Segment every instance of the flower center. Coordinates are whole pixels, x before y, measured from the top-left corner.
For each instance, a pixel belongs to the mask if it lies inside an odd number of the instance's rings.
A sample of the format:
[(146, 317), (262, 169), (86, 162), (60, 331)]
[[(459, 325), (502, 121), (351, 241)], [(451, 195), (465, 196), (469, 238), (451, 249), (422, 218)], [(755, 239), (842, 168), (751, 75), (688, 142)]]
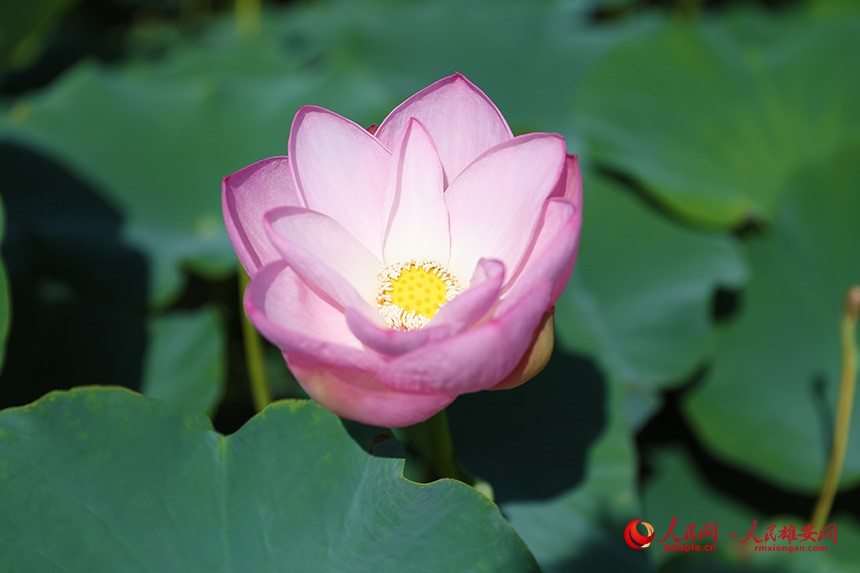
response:
[(465, 290), (464, 285), (440, 264), (431, 260), (411, 260), (386, 266), (377, 275), (377, 305), (389, 328), (403, 330), (416, 330), (424, 327), (442, 306)]

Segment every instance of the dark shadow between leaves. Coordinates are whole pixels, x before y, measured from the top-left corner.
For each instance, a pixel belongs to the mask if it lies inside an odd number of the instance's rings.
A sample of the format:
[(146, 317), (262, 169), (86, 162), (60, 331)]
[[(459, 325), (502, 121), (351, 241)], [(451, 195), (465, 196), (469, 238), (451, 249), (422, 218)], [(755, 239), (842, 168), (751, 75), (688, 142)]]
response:
[(147, 264), (143, 256), (123, 242), (121, 235), (122, 215), (102, 198), (96, 190), (60, 164), (34, 151), (3, 141), (0, 145), (0, 172), (4, 173), (3, 198), (6, 208), (7, 228), (2, 250), (11, 283), (13, 317), (7, 349), (7, 359), (0, 377), (0, 408), (28, 403), (53, 390), (88, 384), (122, 384), (135, 389), (140, 388), (146, 342)]
[(357, 422), (351, 420), (341, 419), (342, 423), (344, 427), (352, 438), (363, 450), (377, 457), (390, 458), (405, 458), (405, 452), (403, 446), (395, 437), (390, 429), (367, 425)]
[(546, 369), (534, 379), (515, 389), (465, 395), (458, 398), (448, 409), (455, 454), (464, 469), (492, 485), (497, 503), (519, 500), (549, 499), (581, 483), (584, 476), (588, 451), (605, 428), (607, 391), (605, 381), (593, 363), (585, 359), (556, 350)]
[(741, 313), (743, 301), (743, 292), (739, 289), (734, 289), (720, 285), (714, 292), (711, 299), (711, 317), (715, 325), (725, 324), (729, 323), (737, 318)]

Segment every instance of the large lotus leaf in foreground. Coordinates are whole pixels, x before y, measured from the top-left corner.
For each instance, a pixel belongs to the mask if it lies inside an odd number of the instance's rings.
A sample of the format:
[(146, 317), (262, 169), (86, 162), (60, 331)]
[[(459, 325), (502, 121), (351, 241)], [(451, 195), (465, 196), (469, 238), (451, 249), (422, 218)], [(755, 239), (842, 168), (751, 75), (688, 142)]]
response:
[(400, 572), (410, 564), (421, 564), (421, 571), (537, 571), (533, 557), (490, 500), (462, 483), (448, 479), (422, 486), (402, 478), (403, 460), (370, 457), (353, 442), (336, 418), (311, 402), (282, 402), (271, 406), (230, 437), (216, 434), (204, 415), (116, 388), (89, 388), (51, 394), (32, 405), (0, 413), (0, 545), (0, 571), (182, 571), (186, 572), (273, 571), (329, 572), (334, 571)]

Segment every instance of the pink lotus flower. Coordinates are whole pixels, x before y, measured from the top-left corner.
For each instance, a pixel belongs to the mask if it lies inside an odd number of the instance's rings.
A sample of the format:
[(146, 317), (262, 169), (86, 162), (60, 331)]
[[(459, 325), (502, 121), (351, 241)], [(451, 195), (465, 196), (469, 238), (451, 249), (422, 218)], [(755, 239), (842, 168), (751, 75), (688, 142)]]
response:
[(287, 156), (265, 159), (223, 179), (223, 210), (230, 239), (251, 280), (245, 296), (246, 312), (259, 331), (282, 350), (289, 367), (311, 397), (341, 416), (374, 425), (398, 427), (425, 421), (463, 393), (514, 387), (543, 369), (553, 345), (553, 307), (568, 281), (577, 253), (581, 220), (581, 181), (576, 157), (567, 155), (563, 138), (556, 134), (533, 133), (515, 137), (491, 100), (464, 77), (456, 73), (425, 88), (395, 108), (373, 133), (325, 108), (302, 106), (292, 123)]

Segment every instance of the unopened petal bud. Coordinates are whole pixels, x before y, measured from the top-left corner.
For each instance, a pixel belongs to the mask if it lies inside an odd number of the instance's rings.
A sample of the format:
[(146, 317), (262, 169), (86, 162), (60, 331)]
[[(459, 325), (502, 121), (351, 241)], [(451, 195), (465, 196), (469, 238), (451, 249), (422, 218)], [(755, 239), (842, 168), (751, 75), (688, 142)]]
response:
[(492, 389), (501, 390), (514, 388), (526, 382), (541, 372), (550, 359), (554, 345), (554, 309), (545, 314), (541, 322), (535, 332), (532, 344), (520, 362), (506, 378)]

